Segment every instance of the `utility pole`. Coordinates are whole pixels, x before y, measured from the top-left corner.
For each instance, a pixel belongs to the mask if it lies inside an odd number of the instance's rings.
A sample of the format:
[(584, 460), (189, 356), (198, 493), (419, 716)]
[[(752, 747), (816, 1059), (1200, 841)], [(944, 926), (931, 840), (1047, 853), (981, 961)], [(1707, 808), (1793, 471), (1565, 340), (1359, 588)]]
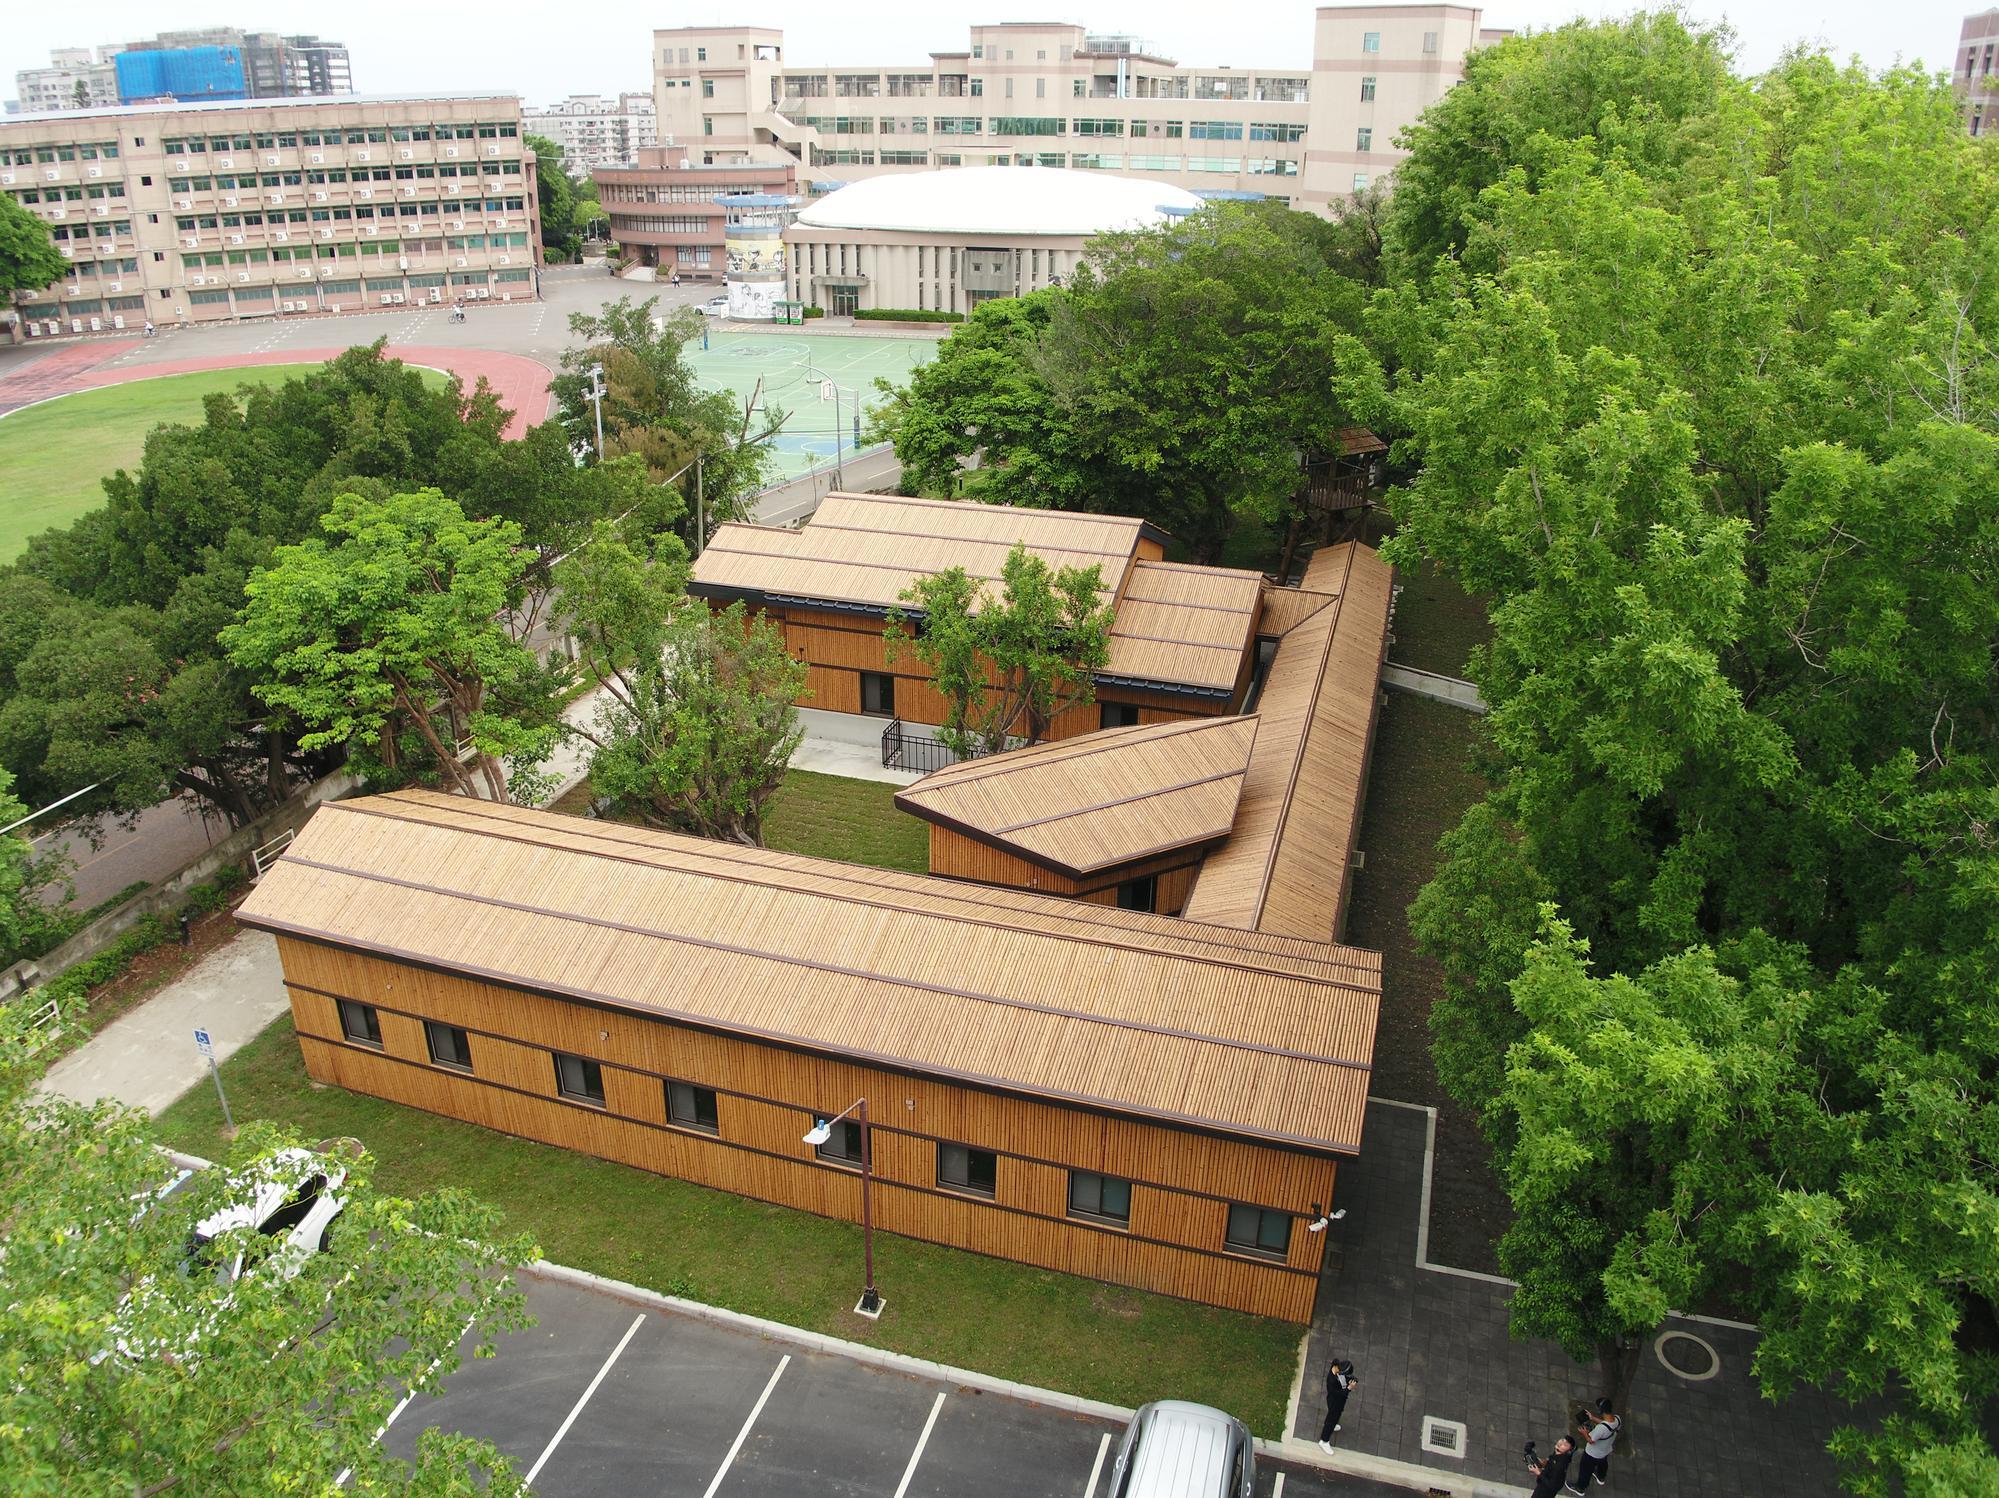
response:
[(705, 521), (704, 456), (701, 452), (697, 451), (695, 462), (697, 497), (697, 554), (705, 548)]
[(596, 454), (600, 465), (604, 459), (601, 407), (602, 398), (606, 393), (603, 366), (594, 364), (588, 371), (591, 382), (586, 394), (593, 404), (595, 419)]

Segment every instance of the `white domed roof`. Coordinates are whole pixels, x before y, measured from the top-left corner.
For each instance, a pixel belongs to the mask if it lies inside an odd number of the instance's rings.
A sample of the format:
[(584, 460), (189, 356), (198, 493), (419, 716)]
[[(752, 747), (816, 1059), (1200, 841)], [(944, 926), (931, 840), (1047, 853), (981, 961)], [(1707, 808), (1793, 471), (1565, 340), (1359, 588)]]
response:
[(949, 169), (874, 177), (841, 188), (803, 210), (796, 219), (800, 226), (962, 234), (1085, 236), (1112, 230), (1148, 227), (1202, 207), (1202, 200), (1184, 189), (1158, 181), (1128, 178), (1088, 169), (1001, 166)]

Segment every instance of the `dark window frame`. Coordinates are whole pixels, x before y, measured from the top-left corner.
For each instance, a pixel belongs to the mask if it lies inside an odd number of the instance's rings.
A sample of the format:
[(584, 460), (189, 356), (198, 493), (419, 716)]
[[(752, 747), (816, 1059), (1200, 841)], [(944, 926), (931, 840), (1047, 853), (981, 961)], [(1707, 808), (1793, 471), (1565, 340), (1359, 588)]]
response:
[[(663, 1083), (667, 1122), (670, 1127), (719, 1138), (719, 1098), (716, 1090), (685, 1081), (666, 1079)], [(677, 1088), (687, 1090), (694, 1115), (691, 1119), (676, 1112), (674, 1093)], [(704, 1095), (707, 1101), (709, 1118), (706, 1122), (701, 1119), (701, 1102)]]
[[(857, 673), (860, 679), (859, 691), (860, 711), (862, 715), (892, 718), (897, 716), (895, 709), (895, 676), (891, 673), (861, 670)], [(868, 707), (870, 681), (885, 685), (887, 707), (883, 708)]]
[[(607, 1106), (603, 1079), (602, 1064), (594, 1059), (570, 1053), (551, 1052), (556, 1079), (558, 1095), (568, 1100), (602, 1108)], [(580, 1087), (572, 1087), (569, 1079), (565, 1074), (564, 1062), (573, 1063), (579, 1074)]]
[(1137, 704), (1100, 700), (1100, 728), (1104, 729), (1139, 726), (1141, 710)]
[[(468, 1034), (464, 1028), (432, 1020), (424, 1020), (428, 1056), (433, 1065), (471, 1075), (473, 1070)], [(456, 1050), (457, 1056), (440, 1054), (439, 1035), (445, 1036), (448, 1046)]]
[[(985, 1200), (997, 1200), (997, 1151), (939, 1139), (937, 1143), (937, 1184), (940, 1189)], [(947, 1172), (946, 1163), (950, 1151), (958, 1151), (963, 1158), (965, 1180), (952, 1180)], [(976, 1157), (983, 1157), (984, 1171), (978, 1171)], [(984, 1175), (989, 1184), (979, 1185), (975, 1177)]]
[[(379, 1050), (385, 1049), (376, 1007), (358, 1000), (342, 998), (337, 1003), (343, 1038), (349, 1042)], [(361, 1033), (357, 1033), (353, 1021), (354, 1014), (359, 1014)]]
[[(846, 1119), (833, 1124), (831, 1135), (825, 1143), (814, 1146), (816, 1157), (823, 1162), (843, 1168), (859, 1169), (862, 1163), (861, 1126), (857, 1120)], [(816, 1114), (812, 1120), (815, 1127), (821, 1120)]]
[(1116, 902), (1119, 909), (1156, 913), (1157, 909), (1158, 875), (1146, 875), (1120, 882), (1116, 887)]
[[(1067, 1210), (1069, 1217), (1130, 1230), (1132, 1181), (1105, 1173), (1071, 1168), (1069, 1172)], [(1124, 1206), (1122, 1214), (1108, 1208), (1105, 1203), (1106, 1186), (1121, 1186)], [(1085, 1205), (1078, 1200), (1080, 1194), (1094, 1200), (1095, 1206)], [(1091, 1182), (1095, 1183), (1094, 1189), (1078, 1193), (1080, 1188)]]
[[(1224, 1232), (1224, 1248), (1227, 1253), (1275, 1262), (1287, 1262), (1295, 1219), (1293, 1214), (1245, 1203), (1228, 1203)], [(1264, 1243), (1264, 1233), (1274, 1219), (1283, 1223), (1282, 1244), (1275, 1246)], [(1253, 1214), (1253, 1228), (1247, 1236), (1238, 1233), (1238, 1214)]]

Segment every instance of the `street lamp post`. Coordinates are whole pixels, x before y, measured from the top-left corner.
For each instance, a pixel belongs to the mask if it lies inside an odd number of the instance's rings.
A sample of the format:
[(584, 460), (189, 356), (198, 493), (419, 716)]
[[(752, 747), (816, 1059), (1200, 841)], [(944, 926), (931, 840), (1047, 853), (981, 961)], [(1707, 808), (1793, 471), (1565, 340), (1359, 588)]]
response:
[[(807, 373), (820, 379), (822, 386), (821, 400), (824, 399), (823, 389), (830, 388), (833, 392), (836, 411), (835, 439), (836, 443), (835, 464), (835, 488), (844, 488), (842, 449), (844, 422), (840, 398), (843, 388), (813, 364), (809, 357), (804, 361)], [(858, 392), (848, 392), (856, 395), (856, 425), (858, 429), (859, 401)]]
[(857, 1115), (860, 1138), (860, 1171), (861, 1175), (864, 1239), (865, 1284), (856, 1312), (871, 1317), (879, 1317), (882, 1302), (875, 1286), (872, 1247), (871, 1182), (871, 1136), (867, 1100), (864, 1096), (832, 1118), (818, 1121), (803, 1139), (816, 1148), (830, 1141), (833, 1128), (852, 1114)]
[(595, 421), (596, 451), (599, 462), (603, 461), (603, 437), (601, 411), (601, 400), (607, 392), (603, 367), (599, 365), (591, 365), (588, 372), (591, 381), (585, 395), (593, 402)]

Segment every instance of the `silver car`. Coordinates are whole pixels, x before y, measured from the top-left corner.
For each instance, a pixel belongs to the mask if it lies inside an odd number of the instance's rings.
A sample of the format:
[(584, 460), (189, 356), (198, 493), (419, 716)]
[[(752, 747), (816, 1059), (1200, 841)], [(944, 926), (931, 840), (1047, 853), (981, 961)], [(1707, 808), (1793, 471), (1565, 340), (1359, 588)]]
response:
[(1168, 1400), (1149, 1403), (1138, 1410), (1119, 1444), (1108, 1490), (1110, 1498), (1252, 1498), (1255, 1484), (1255, 1458), (1252, 1438), (1242, 1422), (1220, 1410), (1187, 1401)]

